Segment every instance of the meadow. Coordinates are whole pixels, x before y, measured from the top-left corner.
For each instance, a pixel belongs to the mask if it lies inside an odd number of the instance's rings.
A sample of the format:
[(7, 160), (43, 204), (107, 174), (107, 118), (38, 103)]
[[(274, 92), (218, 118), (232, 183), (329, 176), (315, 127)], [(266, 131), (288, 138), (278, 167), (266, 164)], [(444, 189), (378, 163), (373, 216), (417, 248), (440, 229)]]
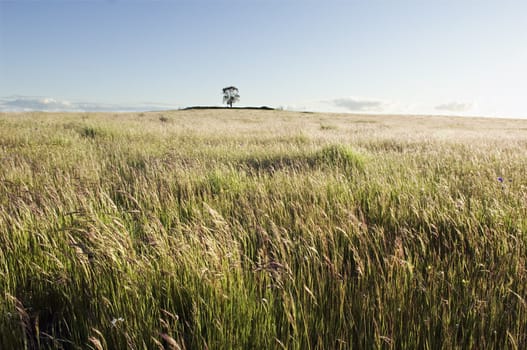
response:
[(0, 113), (0, 349), (526, 349), (527, 343), (527, 120), (409, 116), (348, 115), (249, 110), (197, 110), (135, 113)]

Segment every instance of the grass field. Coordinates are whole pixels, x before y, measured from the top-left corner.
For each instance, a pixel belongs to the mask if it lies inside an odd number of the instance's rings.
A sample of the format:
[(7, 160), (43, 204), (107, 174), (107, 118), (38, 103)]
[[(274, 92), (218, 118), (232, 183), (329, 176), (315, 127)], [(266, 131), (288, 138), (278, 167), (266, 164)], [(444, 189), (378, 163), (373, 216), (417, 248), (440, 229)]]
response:
[(24, 113), (0, 115), (0, 349), (374, 349), (527, 349), (527, 121), (436, 117), (343, 115), (273, 111), (212, 110), (123, 114)]

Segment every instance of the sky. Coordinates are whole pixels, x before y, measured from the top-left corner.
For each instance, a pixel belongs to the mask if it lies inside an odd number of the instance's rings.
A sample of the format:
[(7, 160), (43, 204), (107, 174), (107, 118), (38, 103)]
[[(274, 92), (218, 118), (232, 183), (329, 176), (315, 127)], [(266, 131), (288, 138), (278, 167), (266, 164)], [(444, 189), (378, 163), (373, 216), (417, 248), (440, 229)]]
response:
[(0, 0), (0, 111), (47, 110), (147, 110), (177, 108), (196, 105), (222, 105), (222, 87), (235, 85), (240, 91), (240, 106), (269, 106), (293, 110), (366, 113), (393, 113), (527, 117), (527, 0), (497, 0), (187, 0)]

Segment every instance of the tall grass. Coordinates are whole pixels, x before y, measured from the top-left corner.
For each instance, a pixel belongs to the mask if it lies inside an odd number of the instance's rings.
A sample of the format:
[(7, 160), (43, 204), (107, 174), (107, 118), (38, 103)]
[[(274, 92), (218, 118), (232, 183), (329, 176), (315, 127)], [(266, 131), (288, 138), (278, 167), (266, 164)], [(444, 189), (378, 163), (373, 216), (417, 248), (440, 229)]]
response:
[(253, 111), (188, 111), (138, 114), (0, 114), (0, 349), (213, 349), (284, 348), (289, 349), (442, 348), (527, 348), (527, 187), (526, 172), (527, 121), (412, 117), (330, 115)]

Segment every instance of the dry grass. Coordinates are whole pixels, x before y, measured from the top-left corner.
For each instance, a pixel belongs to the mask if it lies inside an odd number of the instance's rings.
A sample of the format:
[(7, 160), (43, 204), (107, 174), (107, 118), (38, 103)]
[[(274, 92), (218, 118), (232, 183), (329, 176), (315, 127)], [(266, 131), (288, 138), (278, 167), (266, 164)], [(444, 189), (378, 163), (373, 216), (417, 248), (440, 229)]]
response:
[(295, 349), (404, 348), (527, 348), (526, 258), (527, 202), (526, 157), (527, 121), (437, 117), (310, 114), (275, 111), (205, 110), (131, 114), (96, 114), (40, 113), (0, 114), (0, 310), (0, 349), (93, 349), (290, 348)]

